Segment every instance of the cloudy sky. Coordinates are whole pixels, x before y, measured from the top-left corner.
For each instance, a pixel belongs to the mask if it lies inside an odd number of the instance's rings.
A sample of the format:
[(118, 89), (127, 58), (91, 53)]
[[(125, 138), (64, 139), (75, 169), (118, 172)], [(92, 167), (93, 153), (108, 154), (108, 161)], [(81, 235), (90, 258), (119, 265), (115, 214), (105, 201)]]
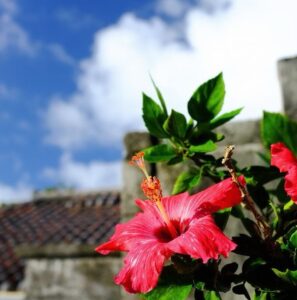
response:
[(223, 70), (227, 88), (225, 111), (244, 106), (244, 110), (238, 119), (260, 118), (263, 109), (281, 111), (281, 99), (276, 70), (276, 60), (297, 54), (297, 36), (296, 0), (130, 0), (88, 1), (80, 0), (40, 1), (0, 0), (0, 200), (7, 201), (29, 198), (33, 190), (56, 186), (73, 187), (85, 190), (120, 186), (120, 160), (123, 152), (121, 142), (124, 132), (144, 129), (141, 118), (141, 91), (154, 95), (149, 77), (150, 72), (161, 89), (170, 107), (185, 112), (187, 100), (197, 85)]

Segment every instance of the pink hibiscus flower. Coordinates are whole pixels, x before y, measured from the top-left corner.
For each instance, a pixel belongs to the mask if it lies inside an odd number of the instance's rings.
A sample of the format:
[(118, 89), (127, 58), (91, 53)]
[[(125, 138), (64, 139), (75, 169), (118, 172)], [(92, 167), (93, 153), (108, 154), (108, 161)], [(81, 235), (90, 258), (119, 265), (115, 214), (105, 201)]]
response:
[(287, 193), (296, 204), (297, 202), (297, 184), (296, 186), (297, 178), (297, 160), (293, 153), (282, 143), (276, 143), (271, 145), (271, 165), (276, 167), (282, 172), (286, 172), (285, 181), (285, 189)]
[[(155, 177), (148, 176), (144, 164), (142, 152), (132, 158), (132, 162), (141, 168), (146, 176), (142, 184), (142, 189), (149, 200), (144, 201), (137, 199), (136, 203), (142, 211), (126, 223), (117, 225), (114, 233), (109, 241), (97, 247), (96, 251), (105, 255), (113, 251), (128, 251), (124, 261), (124, 266), (115, 279), (116, 283), (122, 285), (129, 293), (145, 293), (153, 289), (156, 285), (165, 261), (169, 259), (174, 253), (188, 255), (195, 259), (200, 259), (205, 263), (210, 259), (218, 259), (219, 255), (226, 257), (236, 246), (231, 240), (227, 238), (214, 222), (211, 214), (221, 209), (236, 205), (241, 202), (241, 194), (235, 183), (231, 179), (227, 179), (195, 195), (190, 195), (186, 192), (178, 195), (163, 197), (159, 180)], [(243, 183), (244, 179), (240, 176), (239, 180)]]

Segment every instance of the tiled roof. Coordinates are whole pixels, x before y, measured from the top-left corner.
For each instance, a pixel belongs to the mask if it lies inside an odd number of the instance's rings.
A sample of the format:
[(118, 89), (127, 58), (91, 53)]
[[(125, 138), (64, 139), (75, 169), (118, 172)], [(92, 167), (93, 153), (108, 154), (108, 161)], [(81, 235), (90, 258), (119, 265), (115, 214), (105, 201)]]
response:
[(120, 198), (119, 193), (115, 192), (100, 192), (90, 194), (66, 196), (59, 198), (41, 199), (30, 202), (20, 204), (16, 204), (4, 207), (0, 207), (0, 286), (7, 286), (8, 289), (16, 289), (18, 285), (22, 280), (24, 275), (24, 261), (15, 255), (15, 247), (22, 245), (43, 246), (50, 244), (88, 245), (93, 246), (105, 240), (112, 234), (115, 224), (119, 222), (120, 218), (119, 204)]

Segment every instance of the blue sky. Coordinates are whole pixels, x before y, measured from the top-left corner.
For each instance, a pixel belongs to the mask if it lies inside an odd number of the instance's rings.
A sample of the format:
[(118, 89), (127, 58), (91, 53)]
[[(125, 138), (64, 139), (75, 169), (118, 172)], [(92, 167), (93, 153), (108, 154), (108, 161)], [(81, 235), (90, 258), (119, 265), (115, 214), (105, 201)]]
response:
[(145, 1), (133, 0), (87, 1), (80, 0), (66, 1), (0, 0), (0, 169), (0, 199), (6, 201), (29, 198), (33, 190), (56, 186), (74, 187), (80, 189), (112, 188), (120, 186), (120, 160), (123, 152), (121, 140), (124, 133), (130, 130), (140, 130), (144, 128), (141, 119), (141, 90), (154, 94), (147, 74), (151, 73), (169, 100), (169, 106), (185, 111), (185, 102), (197, 85), (224, 70), (227, 88), (226, 110), (246, 106), (240, 119), (259, 118), (263, 108), (277, 111), (281, 109), (280, 91), (277, 82), (276, 59), (297, 54), (296, 36), (297, 23), (294, 13), (297, 7), (294, 0), (265, 0), (261, 1), (251, 0), (196, 0), (165, 0)]
[[(151, 4), (133, 0), (121, 1), (90, 1), (86, 7), (85, 1), (15, 1), (11, 1), (11, 8), (7, 7), (10, 1), (0, 1), (2, 17), (7, 16), (11, 21), (11, 26), (17, 26), (19, 35), (16, 39), (24, 40), (22, 44), (11, 37), (12, 42), (1, 49), (0, 54), (0, 96), (1, 104), (0, 120), (1, 124), (0, 135), (0, 163), (1, 167), (0, 180), (3, 184), (18, 188), (18, 182), (22, 185), (40, 189), (58, 184), (42, 174), (43, 168), (57, 165), (61, 154), (59, 147), (50, 145), (44, 141), (46, 130), (44, 122), (44, 114), (53, 94), (66, 95), (75, 90), (75, 78), (78, 71), (78, 64), (81, 59), (90, 55), (93, 38), (96, 31), (113, 23), (126, 11), (134, 11), (141, 15), (150, 14)], [(93, 159), (112, 160), (121, 156), (121, 149), (118, 145), (107, 150), (95, 147), (76, 153), (76, 157), (84, 162)]]

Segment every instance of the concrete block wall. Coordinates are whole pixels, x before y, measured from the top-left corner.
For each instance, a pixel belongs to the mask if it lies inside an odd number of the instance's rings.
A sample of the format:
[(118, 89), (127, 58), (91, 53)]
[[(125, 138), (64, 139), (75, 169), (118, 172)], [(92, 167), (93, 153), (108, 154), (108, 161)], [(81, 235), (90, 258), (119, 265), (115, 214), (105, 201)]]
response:
[(283, 110), (289, 117), (297, 120), (297, 57), (290, 58), (286, 58), (278, 61), (277, 68), (278, 66), (278, 76), (280, 81), (283, 100)]
[(40, 259), (36, 258), (28, 258), (26, 268), (25, 280), (23, 284), (27, 300), (112, 300), (121, 299), (121, 293), (120, 288), (113, 283), (112, 279), (114, 275), (119, 271), (121, 262), (118, 258), (110, 257), (101, 257), (97, 258), (44, 258)]
[[(122, 169), (123, 187), (121, 194), (121, 212), (123, 221), (130, 219), (138, 210), (135, 204), (135, 199), (139, 198), (142, 199), (144, 198), (143, 194), (140, 188), (140, 185), (143, 179), (143, 174), (137, 167), (129, 165), (129, 162), (134, 154), (145, 148), (152, 146), (152, 141), (150, 135), (144, 132), (132, 132), (127, 134), (124, 138), (124, 147), (125, 153), (123, 161)], [(147, 164), (148, 169), (150, 172), (151, 166)]]

